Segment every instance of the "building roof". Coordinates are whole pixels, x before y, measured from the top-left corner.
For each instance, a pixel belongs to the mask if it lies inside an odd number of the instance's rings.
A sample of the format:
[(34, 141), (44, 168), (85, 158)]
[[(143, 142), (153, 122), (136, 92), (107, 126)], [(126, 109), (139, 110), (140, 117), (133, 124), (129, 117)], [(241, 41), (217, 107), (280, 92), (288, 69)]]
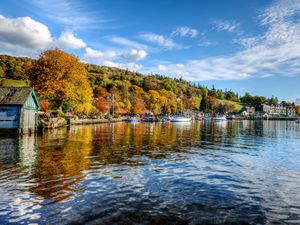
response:
[(32, 87), (0, 87), (0, 105), (23, 105), (26, 101), (27, 100), (29, 95), (32, 93), (33, 89)]

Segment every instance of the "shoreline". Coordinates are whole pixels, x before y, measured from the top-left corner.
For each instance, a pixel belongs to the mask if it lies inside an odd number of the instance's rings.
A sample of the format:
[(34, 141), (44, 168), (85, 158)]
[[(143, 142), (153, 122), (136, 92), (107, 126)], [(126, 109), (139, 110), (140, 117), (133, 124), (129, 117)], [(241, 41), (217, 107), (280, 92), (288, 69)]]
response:
[(80, 125), (94, 124), (109, 123), (121, 122), (125, 120), (127, 118), (123, 117), (119, 117), (121, 118), (103, 119), (82, 119), (62, 118), (51, 118), (48, 120), (39, 119), (39, 126), (38, 130), (53, 129), (66, 127)]
[(104, 119), (68, 119), (67, 122), (69, 126), (76, 125), (80, 125), (93, 124), (110, 123), (121, 122), (125, 120), (127, 118), (121, 117), (120, 118)]

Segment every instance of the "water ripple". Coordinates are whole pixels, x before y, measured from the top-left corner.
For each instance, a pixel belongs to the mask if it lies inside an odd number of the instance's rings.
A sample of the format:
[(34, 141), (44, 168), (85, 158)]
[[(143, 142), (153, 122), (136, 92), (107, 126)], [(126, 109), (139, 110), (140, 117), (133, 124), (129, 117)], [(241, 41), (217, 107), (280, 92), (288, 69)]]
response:
[(161, 124), (141, 123), (133, 125), (124, 123), (81, 126), (72, 127), (70, 130), (62, 129), (50, 131), (39, 137), (7, 138), (0, 140), (0, 224), (18, 223), (59, 224), (230, 224), (300, 224), (300, 163), (300, 126), (292, 122), (260, 121), (229, 121), (224, 123)]

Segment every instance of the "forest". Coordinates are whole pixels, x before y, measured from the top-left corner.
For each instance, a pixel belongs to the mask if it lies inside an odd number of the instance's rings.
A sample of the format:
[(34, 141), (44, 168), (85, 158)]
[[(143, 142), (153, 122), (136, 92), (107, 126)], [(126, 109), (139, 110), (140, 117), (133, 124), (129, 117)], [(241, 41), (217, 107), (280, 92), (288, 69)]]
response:
[[(277, 105), (279, 100), (275, 97), (267, 98), (263, 96), (252, 96), (250, 93), (240, 96), (232, 90), (223, 90), (213, 87), (209, 88), (201, 85), (201, 83), (192, 83), (180, 78), (172, 78), (158, 74), (152, 74), (144, 75), (137, 72), (116, 68), (83, 63), (75, 56), (58, 49), (51, 49), (41, 53), (37, 59), (4, 55), (0, 55), (0, 86), (28, 86), (30, 85), (34, 87), (41, 101), (41, 107), (43, 111), (55, 111), (61, 114), (68, 113), (86, 115), (102, 115), (110, 113), (114, 115), (135, 114), (143, 114), (150, 113), (155, 115), (164, 114), (176, 114), (186, 110), (210, 113), (230, 113), (239, 111), (245, 106), (251, 106), (256, 107), (262, 103)], [(280, 102), (288, 107), (292, 103), (286, 102)]]

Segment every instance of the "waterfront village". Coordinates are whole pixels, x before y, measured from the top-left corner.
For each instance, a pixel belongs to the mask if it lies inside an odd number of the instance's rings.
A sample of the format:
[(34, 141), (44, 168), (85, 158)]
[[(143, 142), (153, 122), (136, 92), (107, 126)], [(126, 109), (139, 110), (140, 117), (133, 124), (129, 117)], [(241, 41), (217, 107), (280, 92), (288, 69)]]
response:
[(199, 84), (191, 83), (180, 78), (170, 78), (162, 75), (152, 74), (146, 76), (138, 73), (116, 68), (98, 66), (81, 63), (78, 58), (58, 49), (54, 49), (43, 52), (39, 59), (35, 60), (27, 58), (15, 57), (5, 55), (0, 57), (0, 130), (16, 131), (20, 133), (32, 133), (38, 129), (57, 128), (72, 125), (123, 121), (134, 122), (184, 122), (208, 120), (220, 121), (234, 119), (239, 120), (248, 119), (293, 120), (298, 121), (298, 114), (300, 110), (299, 101), (293, 103), (285, 101), (279, 102), (276, 97), (267, 98), (263, 96), (253, 96), (247, 92), (243, 97), (230, 90), (224, 90), (204, 87)]

